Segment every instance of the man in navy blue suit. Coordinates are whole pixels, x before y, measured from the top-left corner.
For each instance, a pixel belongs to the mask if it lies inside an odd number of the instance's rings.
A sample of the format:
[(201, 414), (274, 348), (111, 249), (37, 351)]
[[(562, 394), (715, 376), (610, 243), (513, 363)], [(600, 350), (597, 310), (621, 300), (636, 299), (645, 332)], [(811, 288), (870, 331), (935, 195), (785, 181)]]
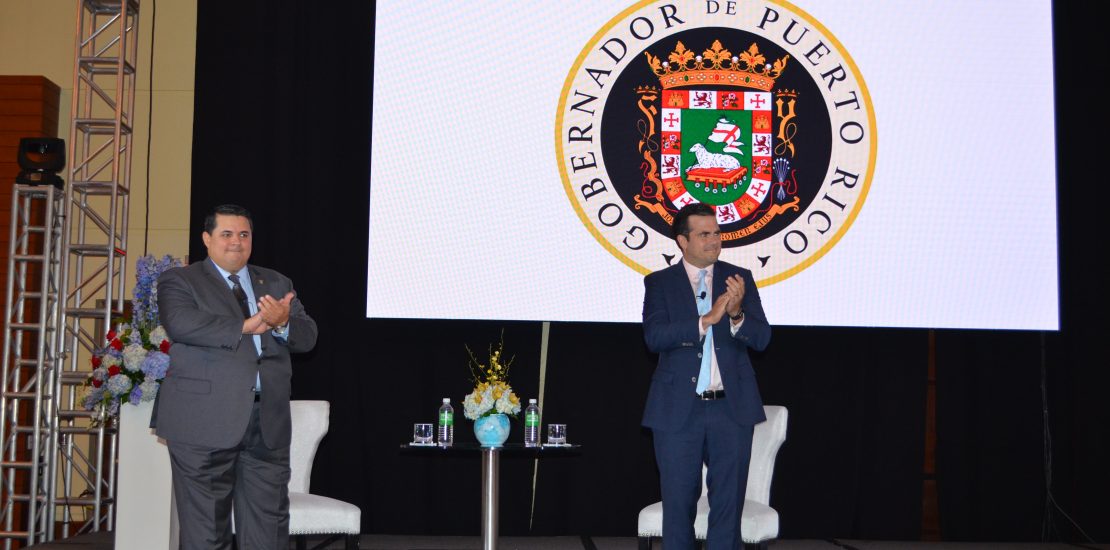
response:
[(643, 315), (644, 336), (649, 349), (660, 357), (652, 379), (642, 424), (652, 429), (656, 457), (660, 473), (663, 509), (663, 545), (668, 550), (695, 549), (693, 524), (700, 495), (703, 463), (707, 470), (709, 507), (707, 549), (737, 549), (741, 547), (740, 521), (745, 495), (754, 425), (766, 419), (747, 349), (764, 350), (772, 336), (751, 271), (718, 260), (721, 250), (720, 230), (713, 207), (699, 202), (680, 209), (671, 228), (683, 256), (681, 262), (646, 276)]

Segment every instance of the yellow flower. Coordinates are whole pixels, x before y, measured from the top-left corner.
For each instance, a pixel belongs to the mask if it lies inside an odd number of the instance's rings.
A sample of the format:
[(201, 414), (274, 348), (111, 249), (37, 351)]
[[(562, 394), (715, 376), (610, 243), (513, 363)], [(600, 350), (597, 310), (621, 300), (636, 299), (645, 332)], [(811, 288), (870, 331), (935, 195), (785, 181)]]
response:
[(486, 414), (491, 414), (487, 411), (478, 411), (477, 407), (488, 406), (491, 400), (498, 403), (493, 406), (503, 413), (510, 412), (515, 415), (520, 411), (520, 401), (513, 391), (507, 379), (514, 357), (505, 357), (503, 339), (496, 347), (491, 344), (488, 348), (488, 362), (480, 362), (467, 345), (466, 349), (469, 359), (468, 367), (471, 373), (471, 378), (474, 384), (474, 391), (465, 398), (467, 417), (473, 419)]

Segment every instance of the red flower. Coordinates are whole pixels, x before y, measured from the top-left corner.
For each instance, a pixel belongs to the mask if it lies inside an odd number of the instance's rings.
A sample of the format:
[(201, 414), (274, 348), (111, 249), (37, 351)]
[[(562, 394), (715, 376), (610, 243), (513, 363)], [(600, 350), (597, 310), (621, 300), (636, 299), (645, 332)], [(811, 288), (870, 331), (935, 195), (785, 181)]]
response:
[(115, 349), (121, 351), (123, 351), (122, 350), (124, 346), (122, 342), (118, 339), (115, 339), (111, 341), (110, 346)]
[(92, 367), (95, 369), (95, 368), (99, 367), (103, 359), (99, 356), (94, 355), (91, 360)]
[(94, 388), (98, 388), (102, 386), (103, 382), (101, 380), (93, 378), (95, 379), (92, 380), (92, 384)]
[(109, 376), (114, 376), (120, 373), (121, 368), (117, 365), (113, 365), (109, 367), (107, 371)]
[(159, 350), (163, 353), (168, 353), (170, 349), (171, 345), (171, 343), (167, 340), (163, 340), (159, 346)]
[(115, 339), (117, 335), (115, 331), (113, 330), (109, 330), (106, 336), (106, 339), (110, 341)]

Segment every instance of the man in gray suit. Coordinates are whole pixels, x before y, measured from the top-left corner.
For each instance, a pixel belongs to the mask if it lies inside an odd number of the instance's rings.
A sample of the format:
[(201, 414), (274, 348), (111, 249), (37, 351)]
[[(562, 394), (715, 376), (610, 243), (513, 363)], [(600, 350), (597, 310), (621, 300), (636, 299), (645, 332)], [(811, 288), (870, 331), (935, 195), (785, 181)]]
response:
[(236, 205), (219, 206), (207, 217), (202, 237), (209, 253), (206, 261), (167, 271), (159, 278), (157, 289), (160, 320), (172, 342), (170, 367), (158, 395), (155, 424), (157, 434), (168, 442), (176, 503), (181, 529), (182, 550), (208, 550), (231, 548), (231, 511), (234, 507), (236, 537), (239, 550), (285, 550), (288, 546), (288, 493), (291, 424), (289, 403), (291, 375), (290, 353), (311, 351), (317, 339), (317, 326), (296, 297), (290, 280), (276, 271), (247, 264), (252, 249), (253, 227), (249, 212)]

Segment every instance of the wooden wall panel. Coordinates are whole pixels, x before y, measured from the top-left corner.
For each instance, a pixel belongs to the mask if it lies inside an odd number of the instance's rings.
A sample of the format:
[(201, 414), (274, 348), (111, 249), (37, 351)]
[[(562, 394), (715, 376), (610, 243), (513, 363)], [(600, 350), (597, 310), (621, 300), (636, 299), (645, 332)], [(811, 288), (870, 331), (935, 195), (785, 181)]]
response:
[(17, 156), (19, 139), (26, 137), (57, 137), (60, 90), (56, 84), (41, 76), (10, 76), (0, 75), (0, 281), (7, 281), (9, 234), (11, 218), (11, 192), (19, 171)]
[[(0, 283), (7, 285), (10, 238), (12, 189), (19, 171), (17, 156), (19, 140), (25, 137), (57, 137), (60, 89), (56, 84), (41, 76), (0, 76)], [(33, 337), (24, 341), (24, 355), (31, 354), (37, 337)], [(23, 510), (17, 507), (13, 518), (16, 524), (22, 525), (24, 521)], [(26, 485), (26, 472), (17, 472), (16, 486)], [(27, 453), (26, 444), (20, 443), (16, 450), (17, 454)], [(20, 414), (30, 414), (29, 404), (24, 404)], [(0, 300), (5, 299), (6, 289), (0, 292)], [(8, 507), (8, 502), (0, 504)]]

